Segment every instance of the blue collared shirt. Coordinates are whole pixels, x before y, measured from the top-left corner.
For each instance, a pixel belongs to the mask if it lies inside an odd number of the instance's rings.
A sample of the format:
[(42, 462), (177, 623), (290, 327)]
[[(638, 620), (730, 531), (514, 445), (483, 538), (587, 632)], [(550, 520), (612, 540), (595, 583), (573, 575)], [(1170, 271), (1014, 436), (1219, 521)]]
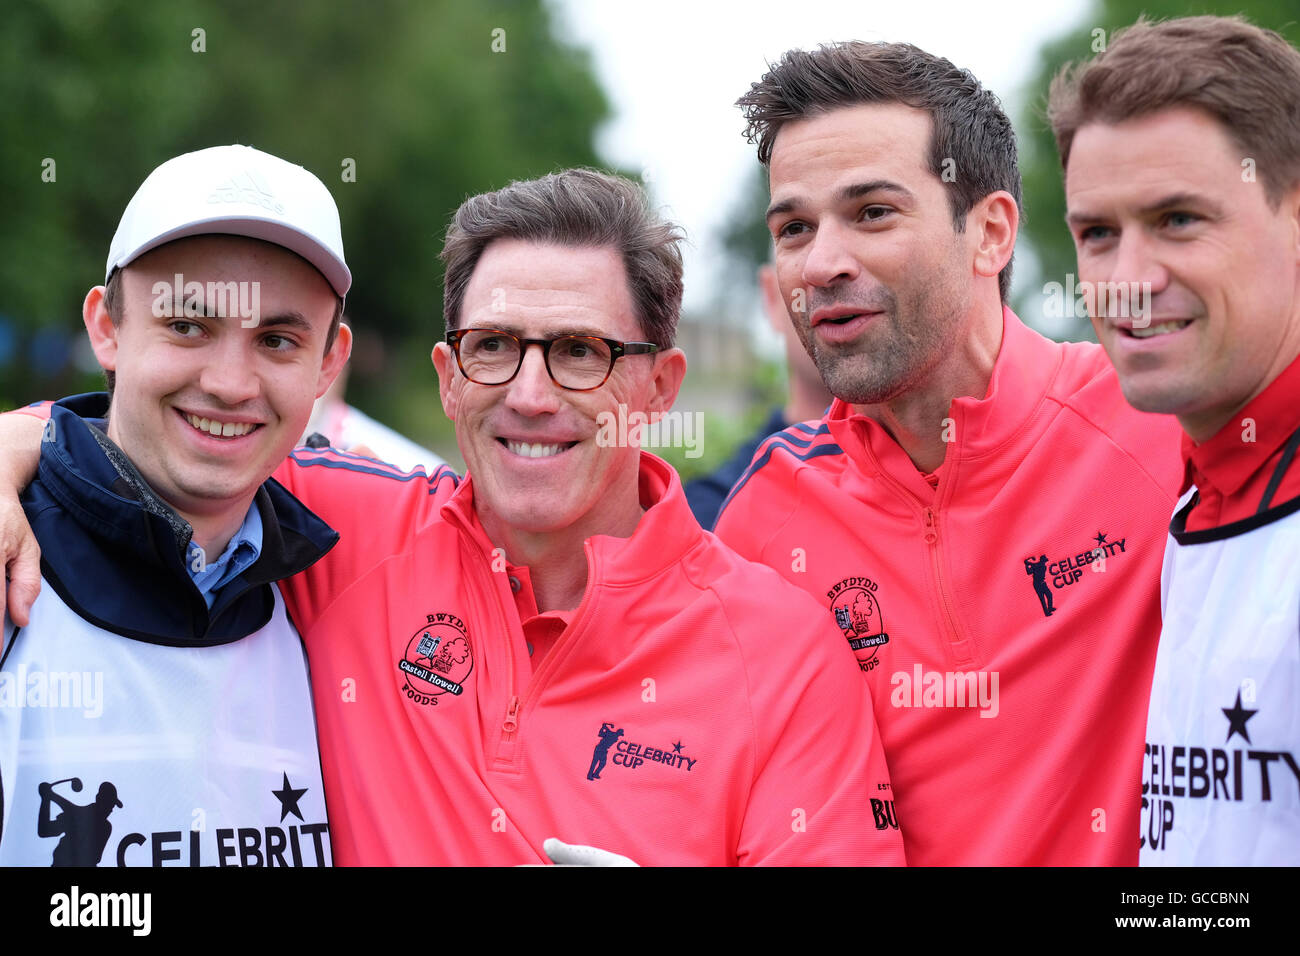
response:
[(201, 548), (191, 540), (188, 549), (188, 570), (210, 609), (218, 590), (253, 564), (259, 556), (263, 540), (263, 524), (255, 501), (250, 507), (244, 522), (218, 558), (210, 560)]

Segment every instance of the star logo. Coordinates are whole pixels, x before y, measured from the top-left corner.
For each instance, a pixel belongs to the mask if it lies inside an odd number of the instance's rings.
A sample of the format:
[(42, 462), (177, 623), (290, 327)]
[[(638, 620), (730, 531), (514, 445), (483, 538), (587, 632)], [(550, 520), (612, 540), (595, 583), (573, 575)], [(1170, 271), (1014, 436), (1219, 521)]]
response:
[(1099, 546), (1103, 546), (1108, 543), (1107, 540), (1107, 535), (1099, 531), (1095, 537), (1095, 539)]
[(297, 816), (299, 820), (305, 822), (298, 806), (298, 802), (306, 792), (308, 788), (295, 789), (291, 787), (286, 773), (284, 773), (282, 786), (281, 790), (272, 790), (273, 795), (281, 802), (281, 823), (290, 812)]
[(682, 751), (683, 745), (680, 741), (673, 744), (673, 749), (674, 753), (681, 753)]
[(1240, 689), (1238, 689), (1234, 708), (1221, 708), (1230, 725), (1225, 743), (1231, 740), (1234, 733), (1239, 733), (1247, 743), (1251, 743), (1246, 725), (1249, 719), (1259, 711), (1243, 708)]

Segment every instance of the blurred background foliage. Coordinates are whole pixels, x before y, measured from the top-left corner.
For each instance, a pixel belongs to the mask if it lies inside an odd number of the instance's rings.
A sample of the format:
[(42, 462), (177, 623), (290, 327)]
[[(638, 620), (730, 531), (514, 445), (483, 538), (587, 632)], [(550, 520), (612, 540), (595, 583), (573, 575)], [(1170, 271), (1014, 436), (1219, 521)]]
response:
[[(201, 0), (156, 5), (108, 0), (9, 0), (0, 36), (0, 175), (4, 228), (0, 232), (0, 408), (100, 387), (100, 376), (84, 340), (79, 308), (87, 288), (101, 281), (108, 244), (126, 202), (148, 171), (175, 154), (229, 141), (250, 144), (301, 164), (320, 176), (337, 198), (354, 285), (347, 308), (358, 337), (348, 398), (351, 402), (458, 463), (452, 428), (441, 412), (428, 351), (442, 332), (440, 248), (448, 217), (467, 195), (571, 165), (604, 166), (594, 143), (612, 109), (587, 54), (558, 35), (555, 12), (544, 0), (377, 0), (356, 6)], [(1042, 114), (1049, 80), (1063, 62), (1092, 56), (1100, 28), (1106, 38), (1143, 12), (1153, 17), (1239, 12), (1300, 42), (1296, 0), (1232, 0), (1228, 2), (1097, 0), (1092, 11), (1040, 50), (1013, 51), (1038, 63), (1014, 118), (1020, 136), (1025, 198), (1012, 304), (1026, 320), (1058, 338), (1091, 338), (1086, 321), (1054, 325), (1042, 321), (1043, 285), (1075, 270), (1055, 149)], [(744, 346), (754, 331), (754, 273), (771, 252), (762, 216), (767, 200), (766, 177), (758, 166), (725, 202), (735, 211), (723, 239), (726, 298), (704, 315), (684, 316), (681, 340), (693, 364), (680, 408), (706, 413), (704, 456), (688, 459), (681, 448), (663, 452), (688, 476), (715, 468), (783, 396), (781, 363)], [(505, 55), (492, 52), (495, 28), (504, 29)], [(355, 162), (355, 182), (342, 177), (346, 160)]]
[[(175, 154), (222, 143), (247, 143), (302, 165), (320, 177), (337, 197), (354, 285), (347, 312), (359, 337), (348, 399), (419, 440), (445, 449), (452, 428), (441, 413), (429, 351), (442, 329), (440, 251), (449, 216), (467, 195), (571, 165), (599, 165), (594, 134), (611, 109), (586, 55), (555, 36), (548, 7), (539, 0), (378, 0), (350, 7), (238, 0), (152, 4), (82, 0), (7, 3), (0, 39), (0, 157), (5, 227), (0, 235), (0, 402), (5, 406), (100, 387), (100, 377), (84, 343), (79, 307), (87, 289), (101, 281), (109, 242), (128, 199), (149, 171)], [(505, 56), (492, 50), (495, 28), (504, 29)], [(355, 182), (343, 181), (344, 161), (355, 161)], [(41, 177), (53, 159), (53, 182)]]

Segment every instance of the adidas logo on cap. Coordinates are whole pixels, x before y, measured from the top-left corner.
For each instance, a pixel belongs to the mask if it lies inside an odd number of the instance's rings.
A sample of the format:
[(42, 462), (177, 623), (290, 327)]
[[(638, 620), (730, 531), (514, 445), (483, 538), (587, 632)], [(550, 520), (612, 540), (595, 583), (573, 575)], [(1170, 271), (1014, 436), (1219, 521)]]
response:
[(304, 168), (248, 146), (228, 145), (198, 150), (168, 159), (149, 174), (127, 205), (111, 242), (105, 272), (105, 283), (115, 272), (161, 244), (196, 235), (224, 234), (260, 240), (283, 246), (317, 268), (341, 298), (352, 284), (345, 260), (337, 207), (325, 184)]
[(279, 215), (284, 215), (284, 207), (272, 194), (265, 181), (249, 169), (214, 189), (208, 198), (208, 203), (237, 203), (241, 202), (255, 205)]

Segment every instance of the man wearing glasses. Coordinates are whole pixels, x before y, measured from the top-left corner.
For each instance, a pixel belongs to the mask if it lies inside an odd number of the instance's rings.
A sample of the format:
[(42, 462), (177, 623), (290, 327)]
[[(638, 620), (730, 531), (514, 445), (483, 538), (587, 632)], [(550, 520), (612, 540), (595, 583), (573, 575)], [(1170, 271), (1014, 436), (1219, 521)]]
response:
[(833, 637), (811, 599), (767, 569), (739, 559), (694, 522), (675, 471), (631, 442), (622, 448), (601, 439), (601, 413), (653, 414), (671, 409), (687, 364), (673, 340), (682, 290), (677, 230), (654, 214), (635, 184), (591, 171), (571, 170), (468, 199), (457, 212), (444, 245), (446, 339), (432, 350), (444, 409), (454, 421), (468, 475), (411, 476), (332, 450), (294, 452), (280, 479), (341, 533), (340, 548), (286, 586), (288, 604), (309, 645), (330, 807), (336, 860), (343, 863), (507, 864), (545, 861), (542, 842), (551, 836), (657, 864), (903, 863), (890, 786), (870, 706), (851, 654)]
[(597, 423), (603, 413), (652, 415), (670, 410), (685, 372), (686, 358), (672, 344), (682, 291), (677, 229), (656, 216), (635, 184), (591, 171), (571, 170), (468, 199), (457, 212), (444, 247), (446, 340), (432, 350), (443, 401), (469, 470), (463, 481), (443, 467), (429, 477), (330, 449), (297, 449), (275, 476), (340, 533), (340, 544), (307, 572), (283, 583), (286, 604), (309, 649), (335, 862), (343, 864), (510, 864), (546, 862), (543, 842), (554, 836), (652, 864), (902, 864), (902, 843), (869, 695), (852, 658), (812, 599), (771, 570), (741, 559), (698, 527), (673, 468), (630, 443), (608, 443)]

